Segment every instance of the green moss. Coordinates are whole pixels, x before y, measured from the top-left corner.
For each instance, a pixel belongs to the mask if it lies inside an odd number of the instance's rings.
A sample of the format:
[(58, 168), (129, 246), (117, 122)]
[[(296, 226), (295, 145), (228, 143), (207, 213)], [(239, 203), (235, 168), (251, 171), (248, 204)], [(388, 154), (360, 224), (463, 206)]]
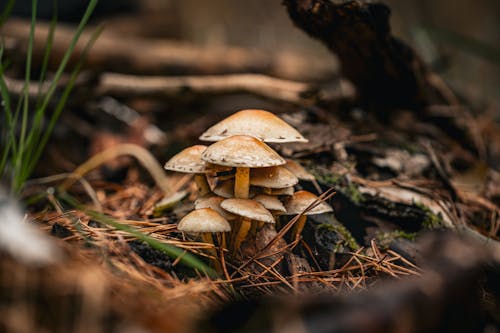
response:
[(417, 233), (411, 233), (400, 230), (394, 230), (396, 231), (388, 232), (377, 232), (375, 238), (377, 242), (377, 243), (382, 249), (386, 249), (389, 248), (391, 243), (396, 239), (406, 239), (411, 241), (415, 241)]
[(364, 201), (365, 199), (363, 195), (358, 188), (354, 183), (350, 182), (344, 177), (340, 175), (332, 173), (325, 169), (320, 168), (316, 168), (311, 171), (318, 181), (319, 182), (327, 185), (335, 187), (335, 189), (350, 199), (354, 204), (358, 205)]
[(346, 192), (344, 192), (350, 199), (350, 200), (356, 204), (358, 204), (362, 203), (365, 199), (363, 195), (359, 190), (357, 186), (352, 183), (349, 183), (346, 189)]
[(318, 230), (324, 229), (328, 231), (333, 232), (341, 236), (344, 242), (338, 242), (333, 250), (336, 252), (342, 252), (344, 245), (347, 245), (351, 250), (355, 251), (361, 248), (349, 231), (341, 224), (337, 222), (332, 224), (326, 223), (321, 224), (318, 226)]
[(442, 214), (435, 214), (431, 209), (420, 202), (414, 202), (414, 206), (422, 210), (425, 214), (424, 220), (423, 220), (422, 224), (425, 228), (430, 229), (439, 229), (444, 227), (443, 219), (441, 215)]

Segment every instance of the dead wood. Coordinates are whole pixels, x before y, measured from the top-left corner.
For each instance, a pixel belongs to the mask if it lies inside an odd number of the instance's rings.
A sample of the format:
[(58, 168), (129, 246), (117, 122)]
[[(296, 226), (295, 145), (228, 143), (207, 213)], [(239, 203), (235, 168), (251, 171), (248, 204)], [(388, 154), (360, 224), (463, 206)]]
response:
[(305, 83), (279, 79), (259, 74), (237, 74), (221, 75), (156, 77), (135, 76), (112, 73), (105, 73), (101, 76), (96, 95), (110, 95), (118, 97), (141, 97), (174, 98), (183, 94), (208, 95), (219, 95), (241, 93), (249, 93), (272, 100), (297, 104), (303, 104), (307, 97), (314, 96), (314, 90), (311, 85)]
[(392, 35), (389, 22), (390, 10), (387, 6), (379, 3), (367, 3), (360, 1), (349, 1), (336, 4), (328, 0), (283, 0), (293, 22), (312, 37), (318, 39), (339, 57), (342, 73), (356, 85), (361, 102), (368, 106), (374, 106), (381, 109), (407, 108), (415, 110), (419, 110), (428, 105), (439, 101), (443, 102), (429, 82), (428, 78), (429, 73), (422, 61), (409, 46)]
[[(81, 89), (85, 94), (89, 93), (95, 97), (112, 96), (119, 98), (140, 98), (175, 99), (181, 96), (216, 96), (243, 93), (247, 93), (270, 100), (300, 105), (312, 104), (318, 99), (324, 97), (330, 99), (347, 98), (352, 97), (351, 91), (341, 88), (328, 91), (320, 91), (312, 85), (306, 83), (276, 78), (261, 74), (236, 74), (189, 76), (142, 76), (112, 73), (102, 73), (96, 83), (88, 82), (94, 78), (84, 76), (77, 83), (76, 89)], [(45, 94), (49, 90), (50, 82), (39, 83), (31, 82), (28, 86), (28, 94), (31, 99), (35, 99), (39, 95)], [(13, 94), (19, 96), (23, 94), (24, 86), (24, 81), (4, 76), (8, 90)], [(63, 89), (65, 85), (65, 79), (58, 83), (58, 89)]]
[[(311, 62), (306, 58), (287, 52), (277, 52), (269, 53), (259, 50), (225, 46), (201, 46), (184, 42), (146, 39), (119, 36), (113, 33), (104, 30), (88, 54), (87, 60), (84, 68), (96, 70), (147, 75), (148, 74), (216, 74), (250, 72), (270, 74), (291, 79), (315, 79), (327, 77), (337, 72), (335, 62)], [(0, 33), (5, 39), (8, 53), (14, 55), (12, 59), (23, 60), (26, 56), (30, 25), (28, 21), (11, 19), (2, 26)], [(73, 37), (74, 28), (58, 24), (56, 30), (51, 52), (50, 65), (52, 69), (57, 68)], [(50, 25), (38, 21), (36, 29), (33, 58), (35, 62), (42, 61)], [(75, 63), (92, 34), (92, 29), (87, 29), (83, 33), (72, 58), (72, 63)]]

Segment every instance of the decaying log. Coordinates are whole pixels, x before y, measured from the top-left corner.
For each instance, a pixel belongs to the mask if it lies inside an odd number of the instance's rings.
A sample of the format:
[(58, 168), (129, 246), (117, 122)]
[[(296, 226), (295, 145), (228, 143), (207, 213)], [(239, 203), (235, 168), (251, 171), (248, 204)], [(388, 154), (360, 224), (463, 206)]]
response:
[(423, 276), (383, 283), (371, 290), (356, 294), (309, 297), (247, 301), (228, 305), (208, 320), (212, 332), (307, 332), (323, 333), (346, 332), (366, 333), (433, 332), (479, 332), (498, 321), (498, 304), (490, 303), (485, 305), (485, 293), (490, 300), (500, 296), (500, 290), (495, 282), (500, 276), (500, 255), (498, 251), (491, 252), (473, 240), (460, 238), (450, 233), (435, 233), (428, 236), (420, 242), (425, 266)]
[(362, 2), (357, 0), (344, 2), (336, 4), (328, 0), (283, 0), (293, 22), (312, 37), (318, 39), (340, 58), (342, 73), (355, 84), (359, 93), (360, 101), (366, 105), (384, 109), (405, 108), (418, 110), (430, 104), (440, 100), (435, 90), (430, 84), (428, 78), (429, 74), (421, 59), (417, 56), (413, 50), (400, 40), (392, 36), (389, 22), (390, 10), (387, 6), (379, 3)]
[[(104, 30), (88, 54), (86, 63), (84, 68), (95, 70), (147, 75), (176, 74), (220, 74), (250, 72), (269, 74), (283, 78), (304, 80), (324, 78), (337, 73), (337, 66), (334, 60), (330, 62), (312, 62), (307, 58), (288, 52), (276, 52), (270, 53), (259, 50), (225, 46), (201, 46), (183, 42), (147, 39), (120, 36)], [(15, 55), (15, 59), (25, 59), (30, 29), (30, 22), (21, 20), (11, 19), (2, 26), (0, 34), (5, 38), (8, 52)], [(72, 39), (74, 32), (74, 28), (58, 24), (56, 30), (51, 52), (50, 63), (51, 68), (57, 68)], [(36, 36), (34, 46), (34, 61), (42, 61), (49, 29), (49, 24), (38, 22), (36, 28)], [(93, 34), (91, 28), (84, 31), (76, 48), (72, 60), (73, 64)]]

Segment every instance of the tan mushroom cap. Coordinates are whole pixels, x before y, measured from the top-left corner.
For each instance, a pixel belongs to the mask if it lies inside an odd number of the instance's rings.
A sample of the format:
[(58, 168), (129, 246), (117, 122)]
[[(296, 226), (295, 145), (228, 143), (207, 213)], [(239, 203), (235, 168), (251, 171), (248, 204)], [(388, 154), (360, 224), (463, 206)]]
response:
[(282, 166), (287, 169), (294, 174), (297, 178), (302, 180), (311, 181), (315, 180), (315, 177), (309, 172), (301, 165), (299, 163), (292, 160), (286, 160), (286, 164)]
[(218, 171), (220, 171), (220, 167), (214, 166), (202, 160), (201, 157), (202, 153), (206, 150), (207, 146), (201, 145), (194, 145), (183, 150), (174, 156), (165, 164), (164, 168), (168, 170), (186, 173), (208, 173)]
[(260, 194), (256, 196), (252, 199), (263, 205), (268, 210), (282, 213), (286, 212), (286, 210), (283, 204), (277, 197), (270, 195), (262, 194)]
[(295, 175), (285, 168), (280, 166), (272, 167), (260, 168), (252, 169), (250, 173), (250, 185), (271, 188), (284, 188), (293, 186), (298, 183), (298, 179)]
[(218, 181), (217, 185), (214, 187), (212, 191), (219, 196), (225, 198), (233, 198), (234, 196), (234, 179), (235, 178), (223, 181)]
[(205, 208), (209, 208), (214, 210), (227, 220), (233, 220), (237, 218), (237, 216), (228, 212), (221, 207), (221, 204), (226, 198), (215, 195), (207, 195), (209, 196), (202, 197), (197, 199), (194, 204), (196, 210)]
[(217, 142), (209, 146), (202, 154), (201, 159), (207, 162), (223, 166), (256, 168), (283, 165), (287, 162), (277, 153), (271, 148), (261, 141), (253, 137), (245, 135), (236, 135)]
[(200, 136), (200, 139), (204, 141), (218, 141), (231, 136), (238, 135), (250, 135), (259, 139), (265, 142), (281, 143), (290, 142), (309, 142), (297, 130), (272, 113), (264, 110), (257, 110), (251, 109), (240, 111), (223, 120), (211, 127)]
[(272, 215), (263, 205), (251, 199), (246, 199), (233, 198), (224, 200), (221, 204), (221, 207), (226, 210), (234, 214), (251, 219), (252, 220), (270, 223), (275, 223), (274, 217)]
[[(285, 206), (287, 215), (293, 215), (301, 213), (314, 202), (318, 200), (317, 196), (307, 191), (298, 191), (285, 202)], [(321, 214), (334, 211), (332, 207), (324, 202), (321, 202), (315, 206), (315, 207), (304, 213), (304, 215), (312, 215)]]
[(204, 208), (195, 210), (184, 216), (178, 224), (177, 229), (181, 231), (192, 233), (204, 233), (227, 232), (231, 230), (230, 225), (227, 220), (214, 210), (209, 208)]

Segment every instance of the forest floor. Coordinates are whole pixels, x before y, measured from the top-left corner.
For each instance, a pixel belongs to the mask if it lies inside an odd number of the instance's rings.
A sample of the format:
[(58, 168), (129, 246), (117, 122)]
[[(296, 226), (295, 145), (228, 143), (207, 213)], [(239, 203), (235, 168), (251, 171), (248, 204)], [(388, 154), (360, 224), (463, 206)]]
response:
[[(428, 72), (398, 41), (373, 40), (370, 31), (384, 28), (358, 25), (357, 36), (347, 35), (341, 26), (334, 44), (330, 36), (322, 36), (318, 24), (332, 24), (315, 17), (332, 18), (335, 11), (347, 11), (345, 16), (367, 22), (358, 8), (330, 8), (318, 0), (309, 12), (300, 1), (284, 1), (294, 23), (338, 53), (345, 72), (335, 74), (328, 82), (302, 83), (299, 65), (291, 76), (278, 65), (289, 55), (271, 54), (237, 48), (204, 49), (191, 45), (136, 39), (126, 41), (108, 32), (98, 39), (32, 179), (27, 182), (21, 195), (33, 224), (54, 240), (59, 260), (47, 265), (29, 266), (3, 253), (0, 263), (0, 293), (8, 296), (1, 304), (0, 326), (26, 332), (36, 327), (57, 331), (108, 332), (187, 332), (200, 331), (229, 332), (286, 331), (287, 325), (317, 327), (336, 319), (340, 330), (358, 332), (403, 332), (407, 328), (430, 332), (453, 328), (458, 331), (499, 326), (500, 291), (496, 282), (500, 260), (500, 126), (492, 110), (471, 106), (436, 75)], [(301, 163), (317, 180), (313, 182), (301, 181), (295, 188), (314, 192), (334, 208), (334, 213), (310, 217), (301, 237), (294, 241), (287, 232), (297, 220), (281, 217), (276, 231), (260, 234), (261, 242), (251, 257), (232, 256), (218, 247), (223, 273), (215, 278), (202, 269), (210, 265), (210, 244), (195, 241), (177, 230), (176, 223), (192, 209), (197, 193), (191, 176), (164, 172), (162, 166), (175, 153), (197, 142), (202, 131), (239, 109), (229, 109), (235, 105), (245, 108), (265, 108), (279, 115), (307, 138), (309, 143), (270, 145), (283, 156)], [(22, 56), (27, 51), (20, 46), (28, 37), (29, 23), (19, 20), (7, 21), (2, 34), (12, 41), (8, 54)], [(61, 27), (53, 47), (56, 64), (71, 31)], [(43, 41), (49, 28), (40, 23), (34, 51), (35, 59), (43, 54)], [(353, 44), (362, 55), (376, 53), (380, 62), (369, 63), (352, 55)], [(14, 95), (19, 78), (15, 60), (8, 77)], [(182, 198), (175, 206), (161, 207), (161, 199), (176, 194)], [(313, 60), (291, 57), (308, 71)], [(367, 8), (375, 14), (384, 17), (383, 8)], [(173, 257), (168, 245), (180, 250)], [(312, 64), (316, 71), (322, 71), (321, 65)]]

